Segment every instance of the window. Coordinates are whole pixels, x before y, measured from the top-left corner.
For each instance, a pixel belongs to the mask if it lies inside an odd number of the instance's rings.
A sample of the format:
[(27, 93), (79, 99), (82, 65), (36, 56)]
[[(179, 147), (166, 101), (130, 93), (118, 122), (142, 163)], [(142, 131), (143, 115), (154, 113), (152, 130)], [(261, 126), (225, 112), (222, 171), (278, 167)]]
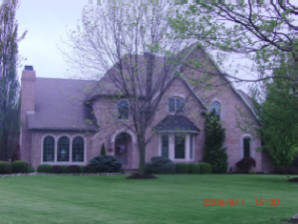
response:
[(54, 162), (54, 154), (55, 156), (54, 149), (55, 141), (53, 137), (49, 136), (45, 137), (45, 138), (43, 142), (43, 161), (46, 162)]
[(220, 117), (221, 111), (221, 105), (218, 101), (214, 101), (211, 106), (211, 112), (214, 111), (217, 116)]
[(129, 113), (129, 106), (128, 101), (124, 100), (121, 100), (118, 104), (118, 119), (128, 119)]
[(193, 135), (190, 135), (190, 140), (189, 138), (190, 142), (189, 141), (190, 147), (189, 145), (190, 149), (190, 159), (193, 159), (193, 150), (194, 152), (193, 146), (194, 146), (193, 142), (194, 140)]
[(243, 155), (246, 159), (246, 157), (250, 157), (251, 156), (250, 153), (250, 149), (251, 139), (249, 137), (245, 137), (243, 140)]
[(181, 135), (175, 135), (175, 159), (184, 159), (185, 157), (185, 136)]
[(58, 144), (57, 159), (58, 162), (65, 162), (69, 161), (69, 138), (65, 136), (61, 137), (58, 141)]
[(169, 99), (169, 112), (182, 112), (184, 107), (184, 99), (181, 97), (172, 97), (170, 98)]
[(72, 146), (72, 161), (75, 162), (83, 162), (84, 160), (84, 141), (82, 137), (76, 137), (73, 139)]
[(161, 138), (161, 152), (162, 150), (161, 154), (162, 156), (168, 158), (169, 156), (169, 136), (167, 135), (162, 135)]

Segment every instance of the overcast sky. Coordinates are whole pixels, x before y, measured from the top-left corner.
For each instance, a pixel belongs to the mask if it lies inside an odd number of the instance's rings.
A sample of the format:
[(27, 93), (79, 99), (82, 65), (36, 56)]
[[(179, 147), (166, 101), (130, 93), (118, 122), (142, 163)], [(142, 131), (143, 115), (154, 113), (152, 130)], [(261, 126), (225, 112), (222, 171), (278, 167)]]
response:
[(19, 26), (19, 34), (27, 30), (28, 32), (24, 40), (19, 43), (19, 54), (25, 59), (21, 61), (22, 65), (19, 71), (22, 71), (24, 65), (33, 65), (38, 76), (47, 77), (72, 77), (73, 75), (69, 69), (69, 65), (65, 61), (59, 48), (65, 47), (61, 41), (66, 39), (67, 30), (74, 29), (80, 19), (83, 6), (89, 0), (22, 0), (17, 11), (17, 18)]
[[(70, 69), (70, 64), (66, 63), (65, 59), (59, 48), (63, 48), (65, 52), (67, 49), (62, 41), (67, 39), (67, 30), (75, 29), (81, 17), (81, 13), (84, 5), (89, 1), (87, 0), (21, 0), (17, 13), (17, 18), (19, 26), (19, 34), (27, 30), (28, 32), (24, 40), (19, 43), (19, 52), (22, 58), (19, 73), (20, 76), (24, 65), (33, 65), (38, 77), (50, 77), (71, 78), (82, 77)], [(242, 77), (247, 77), (254, 71), (251, 71), (251, 63), (240, 56), (236, 55), (236, 56), (228, 58), (224, 64), (219, 66), (221, 70), (234, 75), (236, 70), (239, 71), (238, 75)], [(241, 87), (242, 85), (237, 84), (237, 88)]]

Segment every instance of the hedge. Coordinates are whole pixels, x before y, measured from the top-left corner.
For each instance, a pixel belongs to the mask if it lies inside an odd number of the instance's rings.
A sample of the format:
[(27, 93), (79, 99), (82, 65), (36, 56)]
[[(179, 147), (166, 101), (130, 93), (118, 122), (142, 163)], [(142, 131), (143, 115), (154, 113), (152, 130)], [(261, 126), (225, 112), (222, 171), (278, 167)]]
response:
[(0, 174), (10, 174), (12, 171), (12, 167), (10, 163), (6, 161), (0, 161)]
[(204, 162), (200, 162), (199, 164), (200, 168), (198, 169), (200, 169), (200, 173), (203, 174), (211, 173), (212, 172), (212, 168), (211, 164)]
[(11, 165), (12, 169), (12, 172), (15, 173), (28, 173), (29, 171), (29, 167), (30, 167), (28, 163), (24, 161), (18, 160), (14, 161), (13, 161)]

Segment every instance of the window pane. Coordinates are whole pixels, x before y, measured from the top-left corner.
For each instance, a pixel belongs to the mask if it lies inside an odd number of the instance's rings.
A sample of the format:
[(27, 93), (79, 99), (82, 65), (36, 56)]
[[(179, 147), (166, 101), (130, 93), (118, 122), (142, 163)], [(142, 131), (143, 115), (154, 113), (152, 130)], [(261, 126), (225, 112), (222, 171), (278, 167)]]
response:
[(175, 98), (170, 98), (169, 101), (169, 112), (175, 112)]
[(213, 101), (212, 107), (212, 111), (214, 111), (216, 115), (218, 115), (220, 118), (221, 108), (221, 104), (219, 102), (215, 101), (214, 103)]
[(250, 157), (250, 138), (244, 138), (243, 147), (244, 145), (244, 157)]
[(62, 137), (61, 137), (58, 142), (57, 160), (58, 161), (69, 161), (69, 141), (68, 137), (64, 137), (66, 136)]
[(177, 97), (176, 100), (176, 111), (179, 112), (183, 111), (184, 103), (184, 99), (180, 97)]
[(168, 135), (163, 135), (162, 138), (162, 152), (161, 152), (163, 157), (167, 157), (168, 159), (169, 154), (168, 156), (169, 152), (169, 139)]
[(118, 118), (121, 119), (128, 119), (129, 113), (129, 105), (127, 101), (125, 100), (123, 100), (119, 102), (118, 105)]
[(46, 162), (54, 162), (54, 141), (55, 141), (53, 137), (49, 136), (48, 136), (44, 139), (43, 146), (43, 161)]
[(175, 137), (175, 158), (178, 159), (184, 159), (185, 157), (185, 136), (177, 135)]
[(75, 138), (74, 138), (72, 146), (72, 161), (75, 162), (83, 162), (84, 160), (84, 141), (82, 137), (77, 137)]
[(190, 159), (193, 159), (193, 139), (194, 141), (193, 135), (190, 135)]

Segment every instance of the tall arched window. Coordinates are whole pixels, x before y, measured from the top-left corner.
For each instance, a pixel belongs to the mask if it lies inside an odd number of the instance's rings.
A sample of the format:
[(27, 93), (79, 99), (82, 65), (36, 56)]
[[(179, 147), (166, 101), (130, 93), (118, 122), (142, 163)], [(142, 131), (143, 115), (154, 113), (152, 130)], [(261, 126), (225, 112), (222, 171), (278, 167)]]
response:
[(43, 143), (43, 161), (46, 162), (54, 162), (54, 157), (55, 153), (54, 150), (55, 140), (52, 136), (48, 136), (44, 138)]
[(84, 139), (82, 137), (78, 136), (73, 139), (72, 146), (72, 161), (75, 162), (83, 162), (84, 160)]
[(129, 105), (127, 100), (121, 100), (118, 104), (118, 119), (128, 119), (129, 115)]
[(65, 136), (64, 136), (60, 138), (59, 137), (58, 144), (57, 157), (57, 161), (61, 162), (65, 162), (69, 161), (69, 138)]
[(243, 140), (243, 157), (251, 157), (251, 138), (249, 137), (245, 137)]
[(214, 101), (211, 106), (211, 111), (214, 111), (216, 115), (220, 118), (221, 112), (221, 105), (218, 101)]

